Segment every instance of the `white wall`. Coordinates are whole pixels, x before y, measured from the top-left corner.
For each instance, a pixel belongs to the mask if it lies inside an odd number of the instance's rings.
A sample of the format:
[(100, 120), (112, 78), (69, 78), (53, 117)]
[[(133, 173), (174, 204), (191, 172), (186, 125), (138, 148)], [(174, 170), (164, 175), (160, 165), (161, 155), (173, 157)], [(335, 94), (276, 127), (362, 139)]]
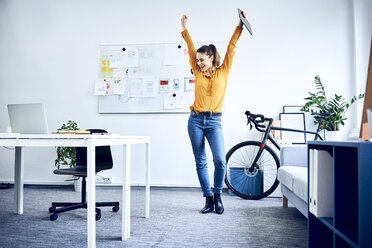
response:
[[(80, 128), (104, 128), (112, 132), (127, 135), (150, 135), (152, 140), (151, 161), (152, 165), (151, 180), (156, 185), (198, 186), (192, 152), (187, 132), (187, 114), (98, 114), (98, 99), (93, 94), (93, 81), (98, 75), (98, 45), (102, 43), (160, 43), (183, 41), (180, 32), (180, 16), (185, 13), (189, 18), (188, 27), (194, 41), (223, 40), (228, 42), (238, 21), (237, 6), (245, 11), (255, 33), (251, 37), (245, 29), (237, 45), (235, 60), (231, 72), (225, 100), (226, 109), (223, 118), (226, 150), (241, 140), (258, 137), (257, 133), (247, 129), (244, 111), (249, 110), (277, 118), (282, 106), (303, 104), (308, 91), (313, 91), (313, 77), (320, 74), (329, 95), (337, 93), (349, 98), (355, 93), (355, 54), (353, 1), (349, 0), (315, 0), (311, 1), (285, 0), (248, 1), (244, 0), (170, 1), (163, 0), (157, 1), (144, 0), (130, 1), (111, 0), (107, 1), (43, 0), (0, 0), (0, 129), (9, 125), (6, 103), (45, 102), (51, 131), (55, 130), (69, 119), (77, 121)], [(26, 153), (25, 183), (62, 183), (63, 177), (53, 175), (55, 148), (27, 148)], [(136, 184), (144, 183), (144, 146), (133, 147), (132, 181)], [(0, 148), (0, 182), (12, 181), (14, 151)], [(114, 147), (115, 168), (107, 174), (116, 182), (122, 181), (119, 172), (123, 154), (120, 148)], [(355, 125), (353, 121), (348, 121), (344, 132)], [(209, 162), (213, 161), (209, 152)]]
[[(355, 53), (355, 80), (356, 82), (354, 90), (355, 95), (359, 95), (361, 93), (365, 91), (366, 87), (367, 78), (369, 61), (371, 42), (372, 24), (372, 2), (369, 0), (354, 0), (354, 19)], [(355, 126), (360, 128), (363, 108), (363, 101), (359, 101), (356, 106), (353, 106), (354, 113), (356, 113), (356, 121)]]

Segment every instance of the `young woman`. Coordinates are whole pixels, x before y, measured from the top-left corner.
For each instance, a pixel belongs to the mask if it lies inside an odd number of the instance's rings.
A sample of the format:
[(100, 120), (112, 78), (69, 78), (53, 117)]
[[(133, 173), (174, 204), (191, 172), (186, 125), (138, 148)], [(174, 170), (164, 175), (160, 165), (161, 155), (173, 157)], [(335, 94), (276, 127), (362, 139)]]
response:
[[(205, 205), (201, 212), (208, 213), (214, 210), (221, 215), (224, 211), (221, 196), (226, 169), (224, 141), (221, 125), (221, 114), (228, 76), (231, 68), (237, 42), (241, 34), (243, 24), (240, 20), (228, 45), (226, 53), (222, 65), (220, 65), (220, 57), (214, 44), (205, 45), (196, 50), (186, 27), (188, 17), (184, 14), (181, 19), (182, 35), (188, 47), (189, 61), (196, 80), (195, 87), (195, 100), (193, 104), (190, 108), (191, 112), (188, 123), (188, 131), (196, 164), (198, 178), (203, 192), (203, 196), (206, 197)], [(210, 187), (205, 148), (205, 138), (207, 139), (213, 155), (213, 159), (215, 168), (214, 173), (214, 186), (213, 188), (214, 198)]]

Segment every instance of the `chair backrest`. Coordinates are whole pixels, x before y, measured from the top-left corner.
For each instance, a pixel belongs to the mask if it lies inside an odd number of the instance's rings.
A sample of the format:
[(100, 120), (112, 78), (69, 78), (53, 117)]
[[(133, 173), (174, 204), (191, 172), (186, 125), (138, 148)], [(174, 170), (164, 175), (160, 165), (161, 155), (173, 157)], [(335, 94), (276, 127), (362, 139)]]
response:
[[(95, 152), (96, 168), (96, 172), (98, 172), (102, 170), (111, 169), (113, 166), (113, 160), (112, 158), (110, 146), (97, 146)], [(76, 169), (80, 171), (86, 171), (87, 163), (87, 148), (85, 147), (76, 147)], [(102, 129), (86, 129), (92, 133), (107, 133), (107, 131)]]

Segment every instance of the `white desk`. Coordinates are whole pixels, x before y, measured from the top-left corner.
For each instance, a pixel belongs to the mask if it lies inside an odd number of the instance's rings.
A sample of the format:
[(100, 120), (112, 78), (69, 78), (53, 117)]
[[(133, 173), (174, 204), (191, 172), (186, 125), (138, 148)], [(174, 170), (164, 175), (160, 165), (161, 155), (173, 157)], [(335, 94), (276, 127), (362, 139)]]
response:
[(15, 146), (15, 172), (14, 176), (15, 196), (15, 211), (19, 214), (23, 214), (23, 180), (24, 164), (23, 147), (54, 147), (58, 146), (67, 147), (87, 147), (87, 225), (88, 247), (96, 247), (95, 203), (95, 146), (120, 145), (125, 145), (124, 151), (125, 157), (125, 164), (123, 168), (122, 215), (122, 240), (127, 240), (130, 236), (130, 176), (131, 144), (146, 144), (146, 161), (147, 165), (146, 172), (146, 184), (145, 217), (149, 219), (150, 205), (150, 138), (146, 136), (131, 136), (109, 135), (79, 135), (57, 134), (33, 135), (14, 135), (0, 134), (0, 146)]

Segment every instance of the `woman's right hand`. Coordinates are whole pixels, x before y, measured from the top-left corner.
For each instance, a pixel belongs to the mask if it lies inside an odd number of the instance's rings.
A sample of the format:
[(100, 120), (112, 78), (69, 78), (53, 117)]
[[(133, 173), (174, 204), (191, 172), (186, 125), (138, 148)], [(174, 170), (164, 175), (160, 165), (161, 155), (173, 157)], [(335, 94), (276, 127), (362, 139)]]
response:
[[(243, 23), (240, 19), (239, 17), (239, 24), (237, 24), (241, 27), (243, 27)], [(243, 12), (242, 10), (242, 15), (245, 19), (246, 17), (244, 10)]]
[(187, 20), (188, 19), (186, 15), (183, 15), (181, 19), (181, 25), (183, 30), (187, 29), (186, 28), (186, 24)]

